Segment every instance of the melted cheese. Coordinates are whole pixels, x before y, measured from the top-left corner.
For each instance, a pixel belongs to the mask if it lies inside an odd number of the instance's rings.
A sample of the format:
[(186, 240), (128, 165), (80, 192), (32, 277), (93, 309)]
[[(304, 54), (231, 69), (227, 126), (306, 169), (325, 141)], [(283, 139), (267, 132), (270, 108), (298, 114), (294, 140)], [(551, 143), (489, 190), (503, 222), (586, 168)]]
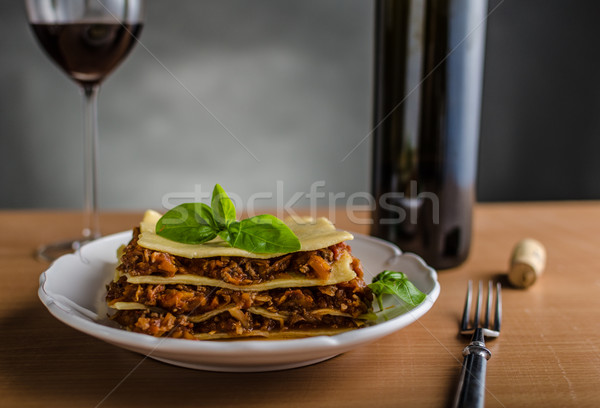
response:
[(126, 302), (118, 301), (113, 303), (109, 303), (109, 306), (114, 309), (119, 310), (133, 310), (148, 309), (150, 308), (141, 303), (135, 302)]
[(225, 333), (204, 333), (194, 334), (194, 337), (199, 340), (212, 340), (239, 339), (243, 338), (252, 339), (259, 337), (270, 340), (277, 340), (301, 338), (319, 336), (331, 336), (342, 333), (347, 331), (354, 330), (354, 328), (332, 328), (328, 329), (295, 330), (267, 331), (255, 330), (251, 332), (245, 333), (240, 336), (233, 335)]
[[(162, 214), (151, 210), (147, 210), (140, 225), (141, 234), (138, 241), (139, 245), (145, 248), (187, 258), (201, 258), (217, 256), (234, 256), (265, 259), (280, 256), (283, 254), (258, 254), (232, 247), (219, 237), (203, 244), (183, 244), (158, 236), (155, 232), (156, 225)], [(283, 221), (296, 235), (299, 239), (301, 244), (301, 251), (310, 251), (325, 248), (354, 238), (349, 232), (336, 230), (334, 225), (326, 218), (321, 217), (316, 219), (308, 218), (289, 218)]]
[(344, 253), (339, 260), (334, 263), (327, 279), (307, 279), (305, 275), (288, 273), (289, 277), (283, 278), (279, 278), (255, 284), (245, 285), (236, 285), (220, 280), (192, 274), (176, 274), (172, 277), (166, 277), (150, 275), (140, 276), (133, 276), (117, 271), (116, 281), (122, 276), (126, 276), (129, 283), (138, 284), (180, 284), (218, 287), (242, 291), (263, 291), (278, 288), (302, 287), (332, 285), (349, 281), (355, 278), (356, 274), (352, 268), (352, 258), (348, 253)]
[(219, 314), (227, 311), (231, 309), (235, 308), (235, 306), (227, 306), (229, 307), (225, 307), (213, 310), (200, 315), (190, 316), (187, 317), (187, 320), (193, 323), (198, 323), (209, 319)]
[[(246, 311), (258, 315), (274, 320), (278, 320), (281, 324), (289, 318), (290, 313), (285, 311), (272, 312), (262, 307), (250, 307)], [(237, 309), (237, 306), (228, 305), (199, 315), (187, 316), (187, 320), (193, 323), (198, 323), (209, 319), (217, 315), (232, 309)], [(161, 312), (161, 308), (152, 308), (140, 303), (134, 302), (116, 302), (109, 305), (112, 308), (118, 310), (153, 310)], [(352, 318), (350, 314), (344, 313), (334, 309), (326, 308), (328, 309), (320, 309), (312, 311), (306, 311), (310, 314), (318, 316), (327, 315), (340, 316)]]
[(274, 320), (278, 321), (281, 326), (282, 326), (289, 316), (288, 312), (281, 311), (277, 312), (272, 312), (264, 308), (260, 307), (251, 307), (247, 309), (251, 313), (265, 317)]

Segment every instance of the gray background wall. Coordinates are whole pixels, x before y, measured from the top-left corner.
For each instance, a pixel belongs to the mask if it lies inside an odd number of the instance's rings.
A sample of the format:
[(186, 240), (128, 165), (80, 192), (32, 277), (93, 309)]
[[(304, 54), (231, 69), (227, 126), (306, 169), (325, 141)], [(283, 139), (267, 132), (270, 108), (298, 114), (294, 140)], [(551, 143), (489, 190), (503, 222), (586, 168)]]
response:
[[(370, 131), (373, 29), (373, 3), (368, 0), (240, 0), (180, 1), (149, 0), (141, 43), (103, 85), (100, 96), (100, 206), (104, 209), (160, 208), (168, 196), (194, 197), (199, 189), (209, 192), (216, 181), (245, 199), (256, 191), (275, 192), (280, 180), (283, 184), (280, 200), (288, 201), (295, 192), (306, 192), (314, 181), (326, 182), (321, 191), (347, 194), (370, 190), (370, 140), (360, 143)], [(597, 157), (600, 143), (600, 57), (597, 51), (600, 28), (596, 21), (600, 6), (592, 0), (491, 1), (490, 8), (499, 5), (488, 19), (488, 31), (478, 189), (479, 201), (600, 198), (600, 162)], [(82, 204), (82, 179), (81, 100), (75, 84), (49, 62), (30, 35), (21, 1), (2, 1), (0, 11), (0, 208), (80, 208)], [(277, 198), (259, 200), (263, 206), (277, 205)]]
[(506, 0), (492, 2), (493, 6), (500, 4), (489, 20), (479, 173), (479, 199), (485, 200), (598, 199), (600, 194), (600, 57), (598, 52), (600, 39), (600, 25), (597, 20), (600, 10), (600, 3), (590, 0), (567, 1), (563, 0)]

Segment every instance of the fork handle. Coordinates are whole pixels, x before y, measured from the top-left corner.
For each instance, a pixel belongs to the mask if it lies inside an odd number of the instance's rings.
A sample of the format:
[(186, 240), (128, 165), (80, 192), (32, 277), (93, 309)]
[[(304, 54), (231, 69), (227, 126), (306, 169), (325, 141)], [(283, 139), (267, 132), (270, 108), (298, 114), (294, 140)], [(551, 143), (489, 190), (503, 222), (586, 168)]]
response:
[(491, 356), (491, 352), (486, 348), (484, 343), (480, 341), (472, 341), (463, 351), (464, 358), (460, 376), (458, 388), (453, 406), (454, 408), (465, 407), (484, 407), (485, 383), (487, 361)]

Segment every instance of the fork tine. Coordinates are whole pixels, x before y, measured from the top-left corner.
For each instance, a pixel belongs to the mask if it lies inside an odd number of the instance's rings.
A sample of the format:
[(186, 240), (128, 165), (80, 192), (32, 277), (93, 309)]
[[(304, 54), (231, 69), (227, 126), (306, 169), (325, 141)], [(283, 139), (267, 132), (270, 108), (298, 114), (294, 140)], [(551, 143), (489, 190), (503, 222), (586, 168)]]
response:
[(475, 314), (473, 322), (474, 322), (474, 328), (475, 328), (479, 327), (480, 323), (480, 319), (481, 299), (482, 285), (482, 281), (478, 281), (478, 289), (475, 308)]
[(500, 282), (497, 282), (496, 287), (496, 298), (495, 313), (494, 326), (493, 330), (499, 332), (501, 327), (502, 311), (501, 289), (501, 285)]
[(470, 314), (472, 294), (472, 282), (470, 279), (468, 282), (466, 298), (463, 313), (461, 324), (461, 331), (465, 331), (468, 330), (469, 326)]
[(485, 328), (489, 328), (490, 326), (490, 313), (492, 306), (492, 296), (493, 289), (492, 282), (493, 281), (489, 280), (488, 283), (485, 314), (484, 317), (484, 322), (483, 327)]

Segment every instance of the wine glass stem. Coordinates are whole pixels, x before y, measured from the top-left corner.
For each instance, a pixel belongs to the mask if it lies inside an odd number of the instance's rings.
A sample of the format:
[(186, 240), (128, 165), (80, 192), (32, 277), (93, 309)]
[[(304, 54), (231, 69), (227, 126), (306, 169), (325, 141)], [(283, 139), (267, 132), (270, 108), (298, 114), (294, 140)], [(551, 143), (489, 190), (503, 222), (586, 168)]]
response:
[(84, 148), (85, 152), (84, 161), (84, 222), (83, 237), (87, 239), (95, 239), (100, 237), (100, 232), (97, 201), (97, 169), (98, 147), (97, 104), (99, 85), (83, 85), (84, 119)]

